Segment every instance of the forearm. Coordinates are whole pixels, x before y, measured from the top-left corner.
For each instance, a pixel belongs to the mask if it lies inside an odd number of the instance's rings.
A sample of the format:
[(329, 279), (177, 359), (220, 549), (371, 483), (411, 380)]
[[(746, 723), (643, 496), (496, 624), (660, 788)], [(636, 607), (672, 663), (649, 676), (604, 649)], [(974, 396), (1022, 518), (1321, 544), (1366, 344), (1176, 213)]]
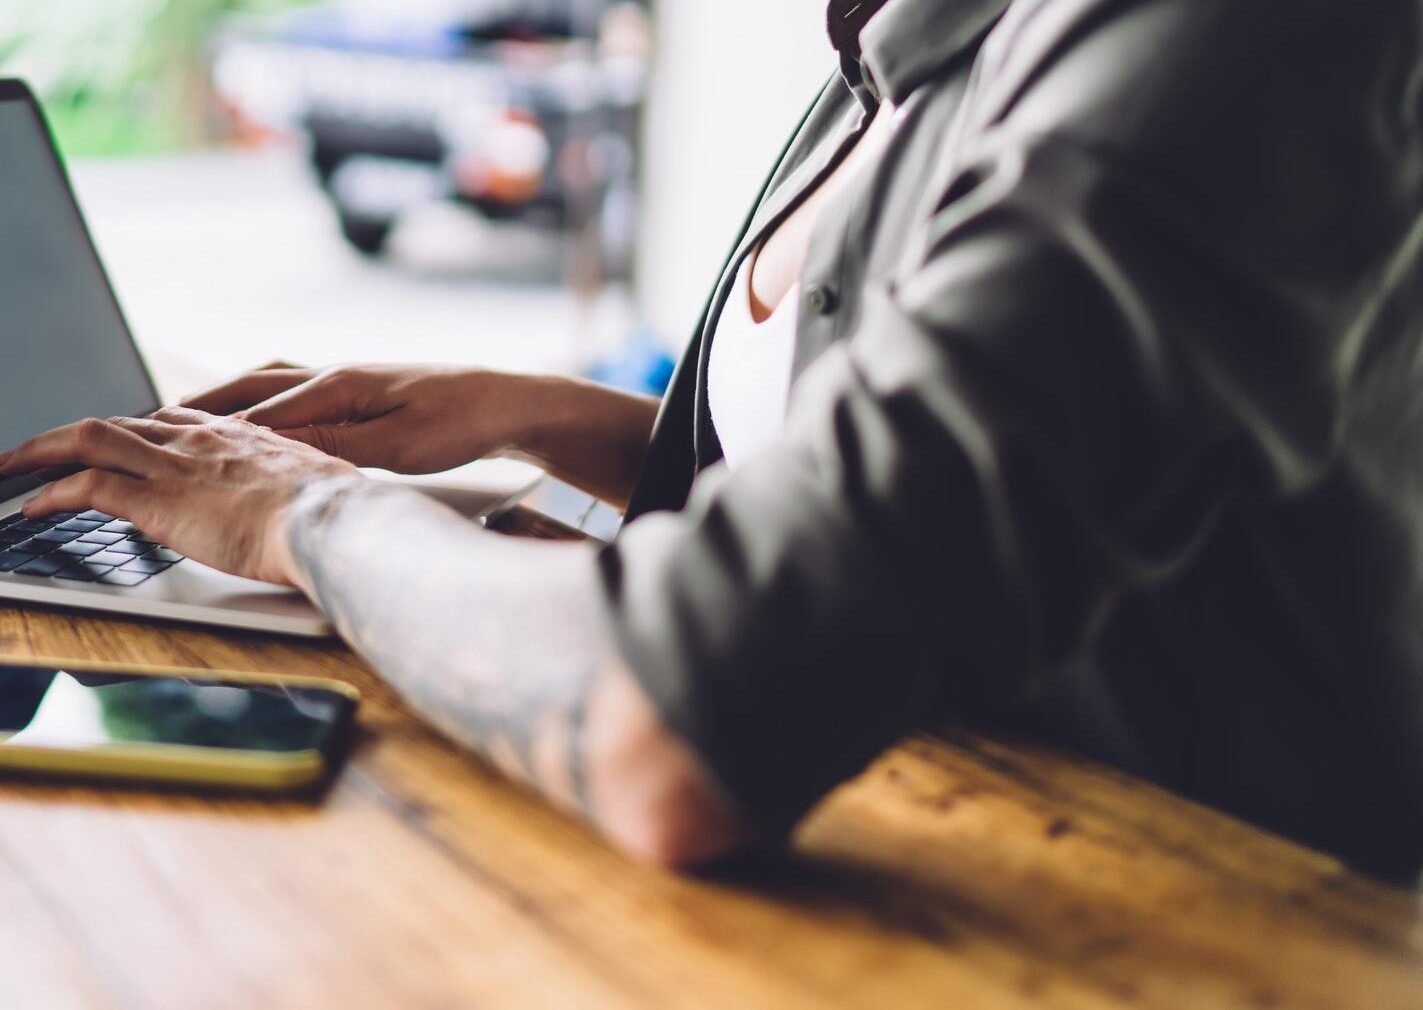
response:
[[(414, 492), (350, 480), (321, 482), (304, 490), (288, 511), (289, 540), (299, 583), (320, 603), (344, 636), (416, 710), (457, 741), (566, 809), (580, 813), (627, 847), (664, 862), (682, 863), (724, 848), (734, 838), (734, 827), (689, 750), (665, 731), (622, 661), (602, 609), (592, 548), (521, 541), (486, 532)], [(401, 529), (401, 552), (375, 552), (370, 548), (393, 528)]]
[(659, 406), (657, 398), (628, 393), (588, 381), (563, 377), (528, 376), (524, 381), (526, 422), (514, 447), (517, 454), (533, 459), (555, 476), (621, 508), (625, 507), (639, 473)]

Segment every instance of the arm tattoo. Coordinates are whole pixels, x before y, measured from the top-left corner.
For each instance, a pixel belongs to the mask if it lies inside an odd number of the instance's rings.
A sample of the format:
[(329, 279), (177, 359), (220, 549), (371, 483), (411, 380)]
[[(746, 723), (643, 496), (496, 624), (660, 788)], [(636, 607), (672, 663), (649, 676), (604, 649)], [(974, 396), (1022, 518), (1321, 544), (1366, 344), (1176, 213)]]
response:
[[(289, 530), (293, 553), (308, 586), (341, 634), (423, 715), (451, 737), (560, 804), (591, 817), (582, 736), (590, 703), (621, 667), (599, 601), (591, 547), (518, 541), (485, 531), (415, 491), (357, 479), (317, 481), (302, 492), (291, 507)], [(383, 549), (391, 540), (400, 543), (399, 552)]]

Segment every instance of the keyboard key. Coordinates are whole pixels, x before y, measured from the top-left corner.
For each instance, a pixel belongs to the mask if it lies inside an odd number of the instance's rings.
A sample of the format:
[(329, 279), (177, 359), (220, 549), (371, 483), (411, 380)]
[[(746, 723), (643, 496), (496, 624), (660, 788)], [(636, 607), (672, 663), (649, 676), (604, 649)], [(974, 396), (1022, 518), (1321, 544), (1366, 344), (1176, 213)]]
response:
[(166, 562), (151, 560), (147, 558), (137, 558), (122, 566), (121, 571), (131, 571), (149, 574), (156, 574), (172, 567), (173, 562)]
[(0, 519), (0, 530), (23, 520), (24, 518), (22, 513), (17, 512), (4, 517)]
[(60, 545), (53, 541), (31, 539), (9, 548), (10, 550), (35, 555), (47, 554), (55, 550)]
[(128, 554), (135, 556), (148, 553), (153, 548), (149, 545), (144, 543), (137, 543), (126, 540), (109, 545), (108, 550), (112, 552)]
[(71, 563), (72, 559), (67, 556), (45, 556), (35, 557), (25, 564), (15, 570), (16, 574), (40, 576), (53, 576), (65, 568)]
[(86, 557), (105, 551), (105, 545), (76, 541), (60, 545), (55, 553), (67, 554), (76, 557)]
[(163, 547), (159, 547), (144, 556), (151, 560), (168, 563), (170, 564), (185, 560), (185, 556), (169, 548)]
[(115, 517), (95, 510), (91, 510), (83, 513), (79, 514), (78, 518), (88, 521), (93, 521), (103, 523), (114, 521)]
[(43, 519), (54, 524), (59, 524), (77, 517), (78, 513), (70, 511), (52, 513)]
[(103, 525), (102, 529), (108, 532), (121, 534), (125, 536), (129, 536), (139, 532), (138, 528), (133, 523), (123, 520), (114, 520)]
[(0, 529), (0, 547), (6, 547), (21, 542), (29, 537), (29, 534), (23, 532), (3, 529)]
[(141, 573), (116, 570), (102, 575), (97, 581), (103, 584), (129, 587), (138, 585), (148, 580), (152, 575)]
[(61, 524), (58, 529), (82, 533), (89, 533), (100, 528), (103, 524), (96, 522), (78, 519), (71, 519)]
[(34, 555), (10, 551), (0, 551), (0, 573), (9, 572), (32, 560)]
[(134, 555), (104, 550), (100, 553), (92, 555), (86, 560), (90, 562), (116, 567), (134, 561)]
[(55, 543), (66, 543), (77, 539), (81, 536), (80, 532), (57, 529), (50, 529), (34, 535), (33, 540), (47, 541)]
[(105, 545), (110, 545), (119, 542), (125, 538), (122, 534), (99, 531), (88, 533), (79, 538), (84, 542)]
[[(137, 543), (146, 543), (154, 546), (158, 546), (159, 542), (147, 534), (139, 532), (132, 535), (127, 539)], [(3, 531), (0, 531), (0, 536), (3, 536)]]
[(57, 574), (55, 578), (73, 581), (93, 582), (115, 569), (106, 565), (98, 565), (85, 561), (70, 565), (70, 566)]
[(12, 525), (9, 529), (20, 530), (30, 534), (46, 531), (51, 528), (51, 524), (35, 520), (24, 519), (20, 522)]

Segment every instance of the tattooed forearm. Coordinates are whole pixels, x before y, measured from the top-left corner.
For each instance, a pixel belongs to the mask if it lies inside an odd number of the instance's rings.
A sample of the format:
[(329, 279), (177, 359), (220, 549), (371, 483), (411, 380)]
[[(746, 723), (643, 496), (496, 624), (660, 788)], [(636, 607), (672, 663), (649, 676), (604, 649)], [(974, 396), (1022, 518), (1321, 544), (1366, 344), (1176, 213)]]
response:
[(590, 547), (518, 541), (488, 533), (414, 491), (356, 479), (315, 483), (300, 495), (289, 512), (292, 552), (309, 588), (341, 632), (415, 708), (447, 734), (562, 805), (591, 816), (582, 734), (590, 703), (622, 672), (599, 602)]

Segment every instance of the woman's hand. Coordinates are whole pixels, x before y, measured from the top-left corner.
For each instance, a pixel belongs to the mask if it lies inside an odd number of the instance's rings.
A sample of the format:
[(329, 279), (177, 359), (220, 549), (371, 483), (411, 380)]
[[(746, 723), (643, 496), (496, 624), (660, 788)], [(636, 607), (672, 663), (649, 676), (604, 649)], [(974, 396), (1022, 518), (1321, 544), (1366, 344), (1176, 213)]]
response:
[(167, 408), (145, 419), (85, 420), (39, 435), (0, 457), (0, 477), (54, 468), (87, 468), (48, 485), (23, 507), (29, 517), (91, 508), (130, 520), (152, 537), (201, 562), (230, 573), (279, 584), (296, 585), (297, 577), (286, 533), (286, 509), (300, 488), (313, 480), (331, 477), (362, 478), (352, 465), (244, 421), (213, 416), (187, 408)]
[(215, 414), (232, 414), (360, 466), (373, 466), (403, 473), (435, 473), (487, 456), (514, 456), (533, 460), (558, 477), (621, 507), (633, 488), (659, 406), (658, 399), (630, 394), (575, 378), (502, 373), (478, 369), (413, 365), (366, 365), (317, 370), (275, 364), (230, 380), (188, 399), (183, 406)]
[(279, 366), (257, 370), (209, 389), (185, 401), (184, 406), (216, 414), (231, 414), (360, 466), (378, 467), (402, 473), (435, 473), (487, 456), (516, 452), (534, 421), (536, 390), (554, 380), (456, 367), (361, 365), (318, 370)]

